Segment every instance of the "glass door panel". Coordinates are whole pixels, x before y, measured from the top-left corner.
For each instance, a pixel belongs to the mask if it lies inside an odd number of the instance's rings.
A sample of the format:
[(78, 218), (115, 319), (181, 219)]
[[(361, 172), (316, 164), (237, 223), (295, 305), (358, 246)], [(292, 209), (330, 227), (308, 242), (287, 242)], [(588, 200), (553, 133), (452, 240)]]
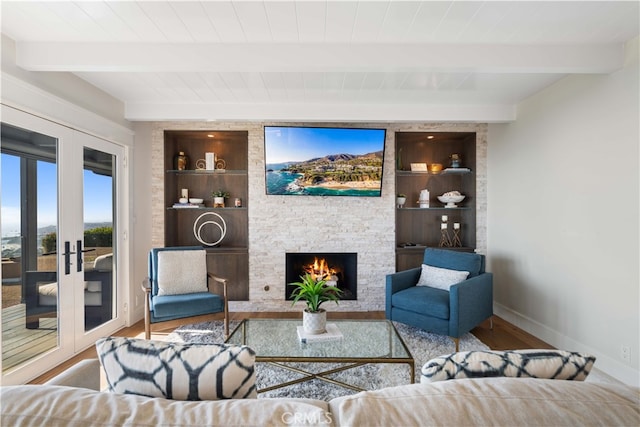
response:
[(114, 233), (116, 225), (114, 220), (116, 200), (116, 156), (93, 148), (84, 147), (83, 196), (84, 245), (82, 249), (84, 272), (84, 327), (86, 332), (116, 317), (116, 278), (114, 266), (114, 244), (117, 240)]
[(0, 143), (1, 201), (2, 212), (0, 225), (2, 242), (2, 373), (7, 372), (59, 346), (58, 312), (59, 300), (57, 233), (58, 229), (58, 165), (57, 158), (58, 138), (2, 122)]
[(2, 293), (0, 383), (6, 385), (26, 383), (94, 344), (99, 337), (106, 336), (123, 326), (126, 305), (118, 288), (118, 238), (117, 225), (125, 223), (128, 214), (115, 202), (126, 190), (123, 146), (66, 127), (7, 106), (2, 105), (0, 153), (0, 201), (2, 209), (0, 228), (2, 240)]

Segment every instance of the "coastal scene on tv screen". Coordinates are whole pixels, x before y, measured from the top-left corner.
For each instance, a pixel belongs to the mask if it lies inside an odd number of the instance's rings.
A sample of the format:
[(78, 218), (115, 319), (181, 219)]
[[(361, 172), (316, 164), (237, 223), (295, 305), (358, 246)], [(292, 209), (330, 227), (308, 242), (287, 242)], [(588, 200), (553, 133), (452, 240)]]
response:
[(317, 127), (277, 127), (265, 126), (266, 194), (271, 195), (361, 196), (377, 197), (381, 195), (385, 134), (385, 129), (325, 128)]

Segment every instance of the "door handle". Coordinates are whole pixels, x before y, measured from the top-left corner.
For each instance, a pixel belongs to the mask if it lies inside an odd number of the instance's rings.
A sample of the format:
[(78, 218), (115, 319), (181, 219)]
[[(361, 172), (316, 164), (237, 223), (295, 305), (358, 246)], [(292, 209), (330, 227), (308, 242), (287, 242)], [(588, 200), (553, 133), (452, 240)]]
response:
[(77, 251), (76, 255), (77, 265), (77, 272), (78, 272), (82, 271), (83, 257), (82, 242), (81, 240), (77, 240)]
[(65, 275), (69, 275), (72, 263), (71, 262), (71, 255), (75, 254), (77, 252), (71, 252), (70, 247), (70, 242), (65, 240), (64, 245), (65, 251), (63, 254), (65, 258)]

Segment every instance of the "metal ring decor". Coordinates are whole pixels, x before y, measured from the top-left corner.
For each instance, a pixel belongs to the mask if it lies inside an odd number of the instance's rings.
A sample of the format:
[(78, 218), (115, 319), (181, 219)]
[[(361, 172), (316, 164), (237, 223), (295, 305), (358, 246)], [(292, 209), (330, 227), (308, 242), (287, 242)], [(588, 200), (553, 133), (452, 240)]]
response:
[[(193, 228), (193, 232), (196, 239), (202, 244), (206, 246), (215, 246), (219, 244), (224, 238), (226, 234), (227, 228), (226, 222), (224, 220), (219, 214), (212, 212), (205, 212), (198, 217), (194, 222)], [(201, 233), (203, 227), (209, 224), (217, 226), (220, 231), (220, 236), (218, 240), (214, 242), (207, 242), (202, 238)], [(199, 224), (200, 220), (209, 215), (216, 216), (217, 220), (210, 220), (204, 221)], [(218, 218), (220, 222), (217, 221)]]
[(195, 164), (196, 168), (196, 170), (205, 170), (206, 168), (206, 161), (203, 159), (198, 159)]

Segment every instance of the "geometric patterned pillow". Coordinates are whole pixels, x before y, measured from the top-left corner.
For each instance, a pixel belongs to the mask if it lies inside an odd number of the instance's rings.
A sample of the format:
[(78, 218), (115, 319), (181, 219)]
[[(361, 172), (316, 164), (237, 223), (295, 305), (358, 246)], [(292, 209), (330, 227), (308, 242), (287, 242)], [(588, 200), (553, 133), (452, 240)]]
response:
[(255, 353), (250, 347), (221, 344), (201, 344), (177, 343), (118, 337), (100, 338), (96, 343), (97, 352), (109, 386), (109, 391), (124, 394), (132, 394), (176, 400), (205, 400), (257, 398), (255, 383)]
[(422, 367), (421, 376), (421, 383), (426, 383), (452, 379), (490, 377), (524, 377), (553, 379), (576, 380), (582, 381), (587, 377), (596, 359), (594, 356), (559, 350), (544, 350), (484, 351), (474, 351), (460, 352), (442, 356), (431, 360)]

